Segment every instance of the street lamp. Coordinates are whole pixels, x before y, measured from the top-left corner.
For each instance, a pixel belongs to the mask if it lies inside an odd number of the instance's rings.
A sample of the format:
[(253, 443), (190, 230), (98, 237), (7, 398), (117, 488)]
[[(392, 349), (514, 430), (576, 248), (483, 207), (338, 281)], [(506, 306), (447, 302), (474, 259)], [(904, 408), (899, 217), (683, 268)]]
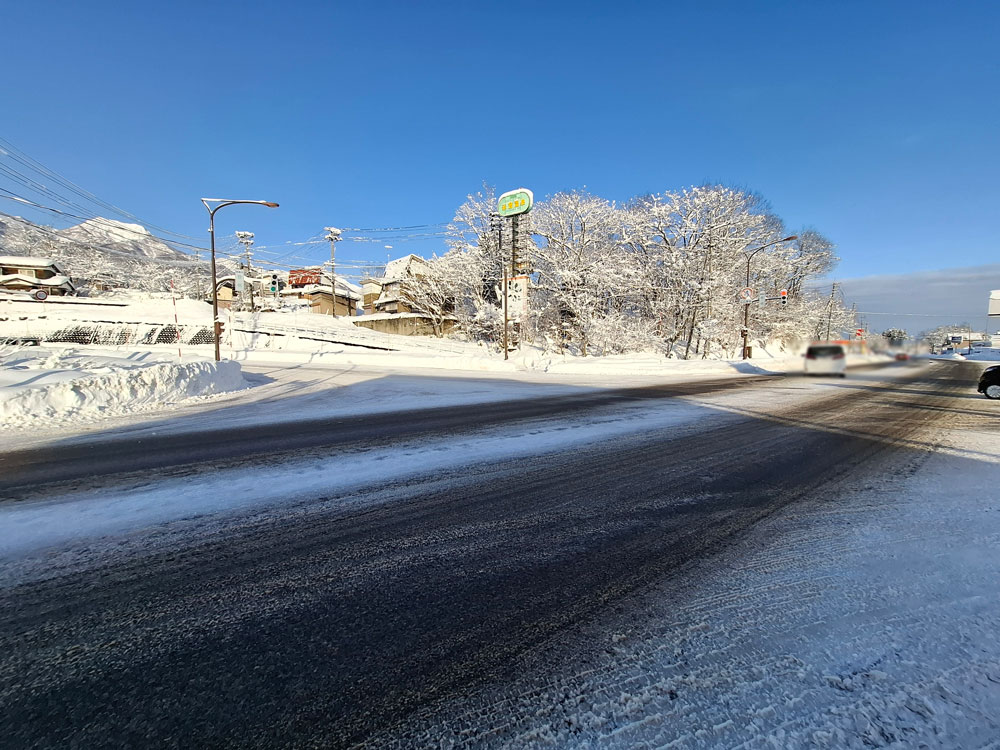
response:
[(259, 204), (273, 209), (280, 205), (274, 202), (255, 200), (235, 200), (202, 198), (201, 201), (209, 212), (210, 216), (210, 225), (209, 229), (210, 237), (211, 265), (212, 295), (213, 321), (215, 361), (220, 361), (220, 325), (218, 321), (218, 298), (214, 224), (214, 217), (216, 212), (223, 207), (235, 204)]
[[(752, 258), (757, 254), (767, 248), (780, 243), (797, 239), (797, 235), (793, 235), (766, 244), (759, 247), (750, 252), (743, 250), (747, 260), (745, 288), (749, 288), (750, 280), (750, 266)], [(743, 341), (742, 358), (744, 360), (748, 359), (749, 313), (750, 301), (744, 301)]]

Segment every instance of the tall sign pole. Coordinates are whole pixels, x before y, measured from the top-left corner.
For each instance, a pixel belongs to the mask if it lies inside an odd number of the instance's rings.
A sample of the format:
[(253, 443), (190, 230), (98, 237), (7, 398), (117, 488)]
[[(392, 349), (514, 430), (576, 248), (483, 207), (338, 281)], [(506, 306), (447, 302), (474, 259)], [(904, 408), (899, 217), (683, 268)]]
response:
[[(533, 192), (525, 187), (503, 193), (498, 200), (498, 212), (502, 223), (502, 218), (508, 216), (512, 217), (512, 231), (510, 265), (509, 271), (507, 259), (503, 259), (501, 266), (503, 274), (503, 296), (504, 320), (503, 337), (504, 359), (507, 360), (509, 356), (508, 335), (509, 322), (508, 277), (514, 274), (518, 221), (518, 217), (529, 212), (533, 205)], [(502, 228), (500, 236), (502, 239)]]

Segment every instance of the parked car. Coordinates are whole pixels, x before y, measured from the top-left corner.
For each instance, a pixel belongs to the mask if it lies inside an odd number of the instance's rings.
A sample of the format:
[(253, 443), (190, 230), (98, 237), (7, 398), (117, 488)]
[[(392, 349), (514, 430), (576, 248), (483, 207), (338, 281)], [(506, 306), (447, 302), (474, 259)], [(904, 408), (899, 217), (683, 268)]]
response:
[(846, 376), (846, 354), (844, 346), (840, 344), (824, 344), (812, 344), (806, 349), (804, 364), (804, 370), (807, 375), (818, 374), (838, 375), (842, 378)]
[(978, 385), (978, 391), (991, 399), (1000, 399), (1000, 365), (994, 365), (986, 368), (981, 374)]

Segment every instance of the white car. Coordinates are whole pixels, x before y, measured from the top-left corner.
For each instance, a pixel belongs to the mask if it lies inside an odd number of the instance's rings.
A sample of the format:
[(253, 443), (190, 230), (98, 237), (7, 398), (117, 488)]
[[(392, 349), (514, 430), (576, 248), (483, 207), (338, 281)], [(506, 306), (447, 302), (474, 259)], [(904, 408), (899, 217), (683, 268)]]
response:
[(804, 370), (807, 375), (817, 374), (846, 376), (846, 352), (843, 346), (839, 344), (830, 344), (824, 343), (810, 345), (806, 351), (804, 362)]

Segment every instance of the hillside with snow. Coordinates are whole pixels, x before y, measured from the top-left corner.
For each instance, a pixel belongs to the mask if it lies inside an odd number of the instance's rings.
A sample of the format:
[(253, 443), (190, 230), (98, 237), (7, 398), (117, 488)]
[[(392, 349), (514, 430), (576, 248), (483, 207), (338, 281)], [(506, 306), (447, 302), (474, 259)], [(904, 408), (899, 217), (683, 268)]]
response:
[(63, 230), (56, 230), (56, 234), (74, 244), (108, 248), (119, 254), (126, 254), (158, 260), (186, 263), (192, 260), (188, 254), (176, 250), (152, 235), (142, 225), (126, 223), (102, 218), (96, 218)]
[[(54, 259), (71, 276), (78, 288), (86, 292), (107, 285), (147, 292), (168, 291), (172, 284), (182, 294), (194, 296), (199, 281), (208, 278), (209, 264), (171, 247), (141, 226), (102, 218), (92, 219), (64, 230), (37, 224), (19, 217), (0, 215), (0, 255), (22, 255)], [(226, 265), (220, 264), (222, 273), (226, 273)]]

